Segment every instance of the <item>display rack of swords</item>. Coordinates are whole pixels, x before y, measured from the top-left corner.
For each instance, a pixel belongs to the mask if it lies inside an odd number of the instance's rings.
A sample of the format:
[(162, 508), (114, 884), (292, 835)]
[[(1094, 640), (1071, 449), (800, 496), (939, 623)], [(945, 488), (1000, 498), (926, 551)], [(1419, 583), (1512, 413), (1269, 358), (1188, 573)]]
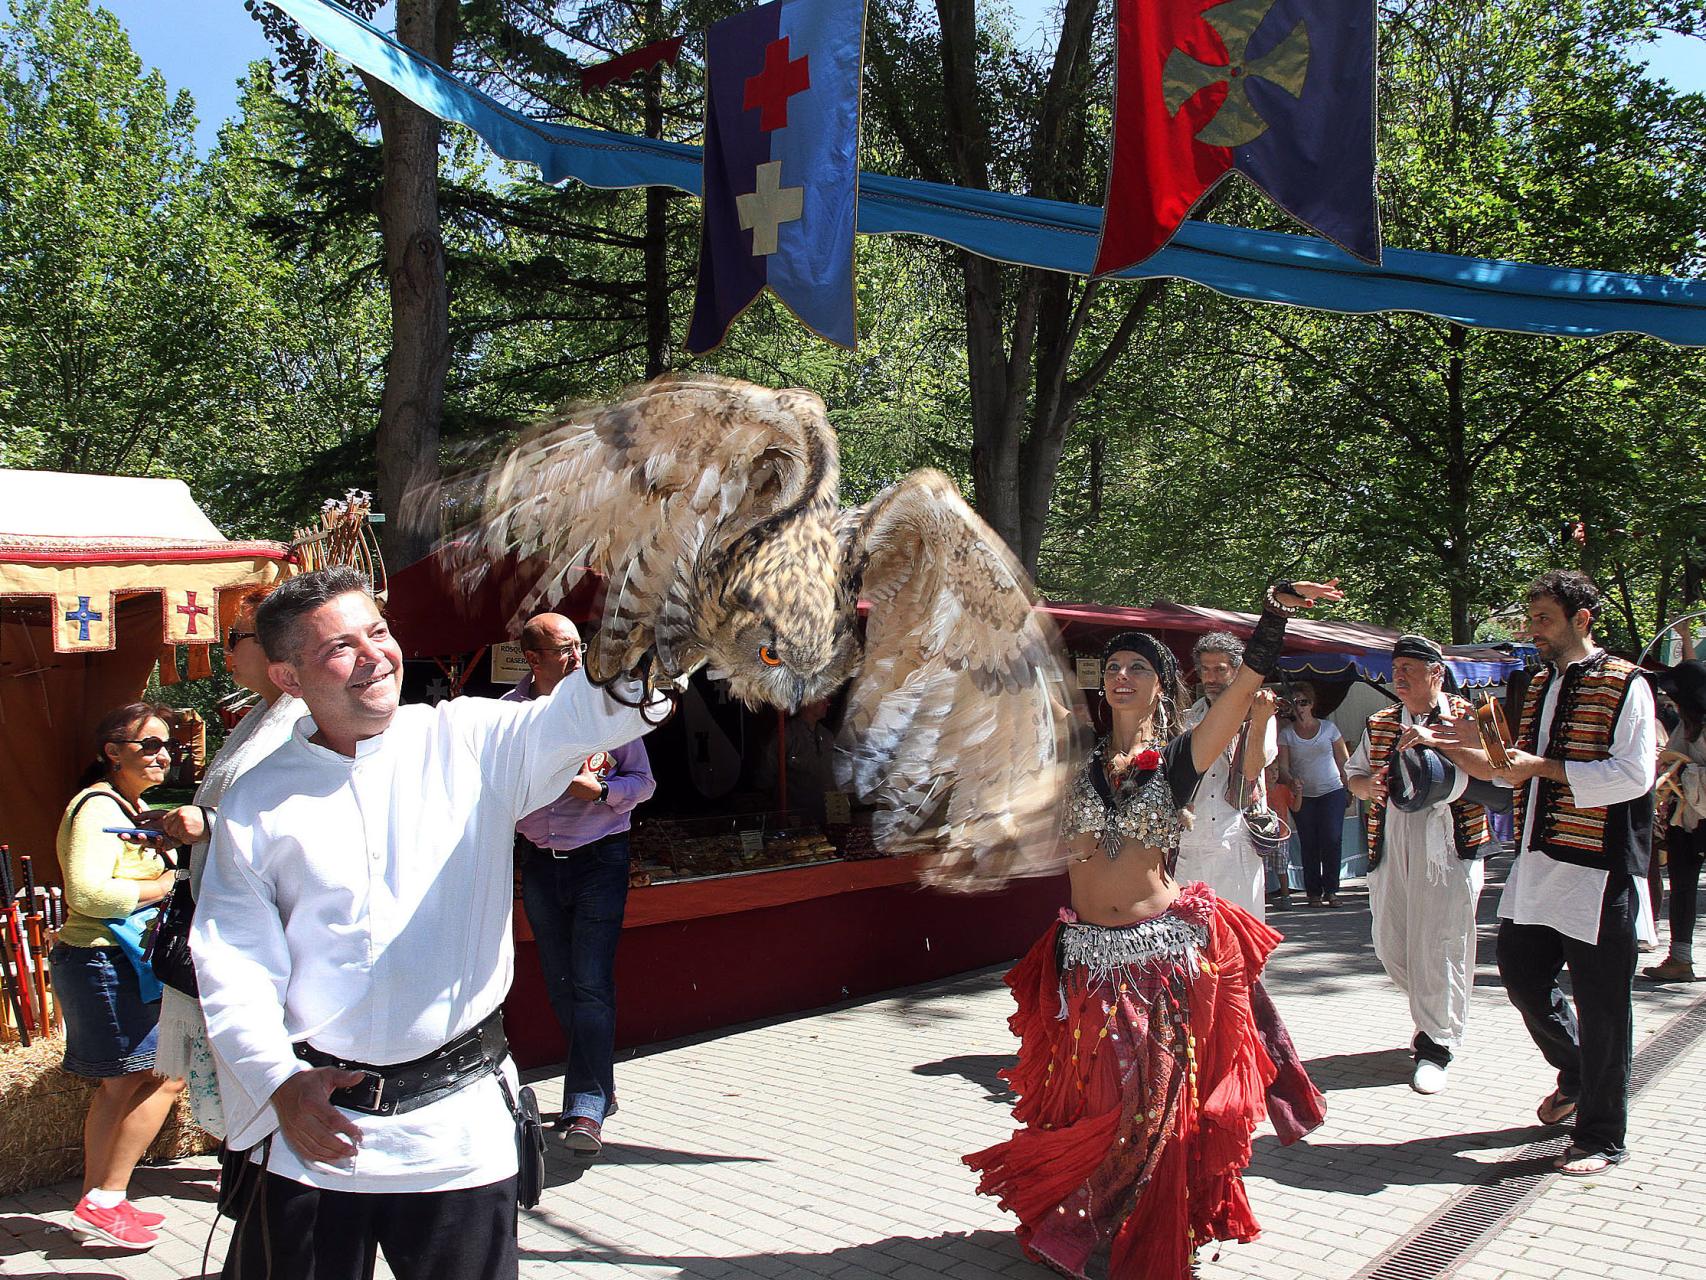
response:
[(65, 921), (66, 905), (60, 888), (36, 886), (31, 856), (19, 855), (20, 883), (14, 880), (9, 846), (0, 843), (0, 1045), (17, 1044), (28, 1047), (34, 1039), (50, 1035), (64, 1026), (58, 1000), (50, 981), (47, 958)]

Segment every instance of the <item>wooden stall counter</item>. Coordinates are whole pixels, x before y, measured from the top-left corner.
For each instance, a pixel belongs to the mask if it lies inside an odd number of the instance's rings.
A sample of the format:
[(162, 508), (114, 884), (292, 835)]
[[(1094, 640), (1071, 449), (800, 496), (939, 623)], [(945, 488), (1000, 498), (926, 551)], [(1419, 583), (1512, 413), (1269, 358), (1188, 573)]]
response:
[[(1013, 882), (996, 892), (968, 895), (927, 889), (917, 884), (917, 857), (828, 862), (649, 885), (630, 890), (617, 964), (617, 1048), (631, 1048), (829, 1005), (1012, 960), (1027, 948), (1069, 898), (1065, 875)], [(518, 901), (515, 913), (516, 973), (504, 1020), (517, 1061), (525, 1068), (562, 1062), (565, 1046), (546, 997), (532, 933)]]

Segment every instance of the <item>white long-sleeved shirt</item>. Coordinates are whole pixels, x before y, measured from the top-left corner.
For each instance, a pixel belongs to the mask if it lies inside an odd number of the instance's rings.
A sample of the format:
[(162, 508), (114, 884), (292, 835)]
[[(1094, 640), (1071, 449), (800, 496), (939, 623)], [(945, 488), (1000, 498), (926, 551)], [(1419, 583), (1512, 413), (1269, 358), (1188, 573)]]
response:
[[(299, 1040), (347, 1060), (389, 1065), (416, 1059), (471, 1029), (500, 1006), (512, 979), (513, 830), (518, 817), (558, 797), (589, 754), (634, 740), (648, 728), (637, 710), (620, 705), (577, 674), (548, 697), (521, 704), (474, 698), (400, 708), (386, 732), (359, 743), (353, 759), (315, 744), (312, 718), (298, 720), (290, 741), (238, 779), (223, 800), (191, 940), (211, 1042), (219, 1059), (230, 1144), (247, 1149), (278, 1128), (270, 1097), (283, 1080), (308, 1067), (291, 1050)], [(269, 1169), (299, 1182), (338, 1190), (407, 1192), (458, 1189), (501, 1181), (517, 1169), (513, 1124), (495, 1078), (488, 1077), (429, 1106), (390, 1118), (348, 1113), (364, 1135), (357, 1155), (333, 1165), (304, 1161), (281, 1139), (272, 1145)]]
[[(1502, 892), (1498, 914), (1519, 924), (1544, 926), (1591, 945), (1598, 940), (1608, 870), (1559, 861), (1530, 846), (1539, 804), (1539, 778), (1529, 781), (1524, 830), (1519, 834), (1518, 855)], [(1630, 687), (1614, 727), (1610, 758), (1602, 761), (1565, 761), (1564, 768), (1574, 803), (1581, 807), (1602, 807), (1633, 800), (1651, 790), (1655, 784), (1657, 723), (1652, 693), (1647, 681), (1636, 677)], [(1540, 709), (1536, 752), (1543, 755), (1549, 742), (1553, 717), (1565, 675), (1562, 671), (1549, 683)], [(1637, 935), (1644, 942), (1656, 938), (1646, 880), (1636, 877)], [(1600, 651), (1593, 648), (1581, 661), (1588, 661)]]
[[(1182, 845), (1188, 847), (1217, 847), (1229, 844), (1241, 834), (1237, 824), (1244, 810), (1227, 800), (1234, 744), (1219, 755), (1202, 775), (1191, 807), (1195, 823), (1181, 835)], [(1265, 723), (1261, 744), (1263, 767), (1271, 766), (1277, 758), (1277, 733), (1274, 719), (1270, 717)], [(1211, 704), (1207, 698), (1200, 698), (1182, 714), (1184, 728), (1194, 729), (1206, 716)], [(1251, 781), (1246, 792), (1253, 798), (1259, 784)]]

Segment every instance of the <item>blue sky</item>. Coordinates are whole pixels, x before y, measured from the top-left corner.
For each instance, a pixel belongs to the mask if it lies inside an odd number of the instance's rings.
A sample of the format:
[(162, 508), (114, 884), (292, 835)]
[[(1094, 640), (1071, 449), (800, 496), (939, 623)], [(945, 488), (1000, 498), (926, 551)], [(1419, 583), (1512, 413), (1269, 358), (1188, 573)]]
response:
[[(219, 125), (235, 111), (236, 85), (251, 60), (267, 57), (269, 51), (258, 27), (239, 0), (101, 0), (127, 26), (133, 46), (146, 65), (161, 69), (171, 89), (188, 88), (196, 101), (200, 121), (199, 142), (204, 150), (212, 145)], [(1652, 46), (1649, 55), (1651, 74), (1663, 77), (1679, 88), (1706, 92), (1706, 41), (1670, 36)], [(1047, 13), (1055, 7), (1047, 0), (1016, 0), (1014, 7), (1021, 15), (1021, 25), (1041, 33)]]

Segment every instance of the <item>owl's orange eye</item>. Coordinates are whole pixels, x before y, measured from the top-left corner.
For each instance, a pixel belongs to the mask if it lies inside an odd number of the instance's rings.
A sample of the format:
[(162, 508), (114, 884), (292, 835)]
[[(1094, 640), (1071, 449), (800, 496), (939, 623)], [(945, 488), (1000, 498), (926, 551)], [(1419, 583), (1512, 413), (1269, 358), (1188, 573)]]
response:
[(771, 666), (776, 666), (781, 665), (781, 660), (768, 645), (760, 646), (759, 653), (760, 660), (765, 664)]

